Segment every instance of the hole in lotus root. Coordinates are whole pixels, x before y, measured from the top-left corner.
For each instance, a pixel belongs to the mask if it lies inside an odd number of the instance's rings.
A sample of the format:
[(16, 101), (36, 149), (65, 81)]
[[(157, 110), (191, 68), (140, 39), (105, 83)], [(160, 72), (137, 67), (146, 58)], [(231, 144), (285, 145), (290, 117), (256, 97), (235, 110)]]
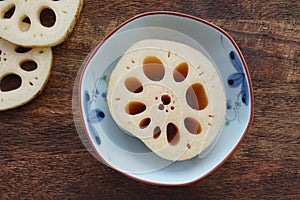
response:
[(168, 95), (166, 94), (161, 96), (161, 100), (163, 104), (163, 105), (167, 105), (171, 103), (171, 97)]
[(126, 112), (131, 115), (136, 115), (140, 113), (141, 113), (146, 110), (146, 105), (144, 103), (140, 102), (129, 102), (126, 107)]
[(130, 92), (135, 93), (139, 93), (143, 91), (143, 87), (141, 82), (136, 78), (132, 77), (128, 77), (125, 81), (124, 84), (125, 82), (125, 86)]
[(163, 104), (159, 104), (158, 107), (159, 110), (164, 110), (164, 105)]
[(153, 131), (153, 138), (156, 139), (161, 135), (161, 128), (158, 126), (156, 126)]
[(187, 147), (189, 149), (191, 149), (191, 146), (188, 142)]
[(149, 56), (145, 58), (143, 62), (143, 69), (145, 76), (149, 79), (153, 81), (158, 81), (162, 80), (165, 74), (165, 70), (164, 66), (159, 58), (158, 58), (154, 56)]
[(173, 123), (168, 123), (167, 128), (167, 137), (168, 143), (172, 145), (173, 146), (175, 146), (179, 141), (180, 137), (178, 127)]
[(173, 77), (176, 82), (181, 82), (185, 80), (188, 74), (188, 68), (189, 68), (187, 63), (185, 62), (184, 62), (180, 64), (174, 69), (173, 73)]
[(51, 28), (50, 27), (54, 26), (54, 25), (56, 21), (56, 15), (54, 11), (50, 8), (43, 8), (40, 13), (40, 23), (45, 27)]
[(32, 50), (32, 48), (28, 48), (20, 46), (19, 46), (15, 48), (15, 52), (18, 53), (26, 53)]
[(202, 84), (198, 83), (195, 83), (188, 88), (186, 92), (186, 100), (189, 106), (193, 109), (198, 110), (202, 110), (206, 108), (208, 104), (208, 99), (204, 88)]
[(151, 118), (146, 118), (142, 120), (141, 120), (139, 124), (139, 127), (142, 129), (144, 129), (148, 127), (151, 122)]
[(26, 32), (30, 29), (31, 25), (31, 21), (29, 17), (27, 16), (23, 16), (21, 19), (20, 24), (19, 22), (19, 27), (22, 32)]
[(1, 16), (2, 18), (7, 19), (11, 19), (15, 12), (16, 7), (14, 6), (16, 5), (12, 4), (8, 6), (6, 7), (8, 8), (4, 9), (3, 14), (4, 12), (3, 16)]
[(22, 84), (22, 80), (20, 76), (15, 74), (11, 74), (7, 75), (0, 80), (0, 90), (3, 92), (7, 92), (18, 89), (21, 85)]
[(20, 67), (24, 70), (29, 72), (31, 71), (35, 71), (33, 70), (37, 69), (38, 66), (36, 62), (32, 60), (24, 60), (26, 61), (22, 61), (20, 64)]
[(184, 119), (184, 123), (185, 127), (188, 131), (189, 132), (192, 134), (197, 135), (201, 133), (202, 129), (200, 123), (195, 119), (191, 117), (188, 117)]

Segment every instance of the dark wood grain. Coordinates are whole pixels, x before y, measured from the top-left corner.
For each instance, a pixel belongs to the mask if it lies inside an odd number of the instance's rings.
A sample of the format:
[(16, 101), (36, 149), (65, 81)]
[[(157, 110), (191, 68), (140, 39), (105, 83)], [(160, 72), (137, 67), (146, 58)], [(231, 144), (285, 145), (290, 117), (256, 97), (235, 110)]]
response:
[[(187, 197), (195, 199), (300, 199), (300, 193), (300, 84), (300, 1), (247, 1), (237, 0), (231, 1), (195, 0), (189, 1), (183, 0), (165, 1), (161, 0), (151, 1), (128, 1), (122, 0), (110, 1), (86, 0), (79, 20), (71, 36), (62, 44), (53, 48), (54, 58), (53, 70), (47, 86), (40, 96), (28, 104), (19, 108), (0, 113), (0, 199), (105, 199), (109, 198), (140, 199), (146, 196), (152, 199), (182, 198)], [(77, 134), (73, 121), (71, 100), (74, 81), (80, 65), (91, 50), (111, 31), (123, 21), (137, 14), (152, 10), (168, 10), (182, 12), (202, 18), (214, 23), (229, 32), (240, 46), (248, 65), (253, 83), (255, 99), (255, 115), (250, 131), (239, 149), (221, 168), (205, 179), (192, 185), (183, 187), (165, 187), (149, 185), (137, 182), (121, 175), (101, 164), (86, 151)]]

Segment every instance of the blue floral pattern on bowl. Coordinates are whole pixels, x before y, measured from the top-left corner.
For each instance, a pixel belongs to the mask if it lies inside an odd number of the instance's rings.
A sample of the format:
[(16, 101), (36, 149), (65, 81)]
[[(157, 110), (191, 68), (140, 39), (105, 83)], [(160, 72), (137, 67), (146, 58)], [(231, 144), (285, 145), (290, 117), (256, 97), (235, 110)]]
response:
[(85, 108), (86, 113), (85, 114), (88, 118), (87, 117), (88, 127), (92, 134), (94, 139), (99, 146), (101, 144), (101, 140), (97, 130), (96, 129), (94, 125), (96, 125), (102, 121), (105, 117), (106, 115), (104, 111), (100, 108), (97, 107), (93, 108), (93, 103), (97, 101), (99, 98), (104, 100), (105, 101), (106, 101), (107, 81), (107, 76), (102, 76), (104, 77), (99, 78), (95, 81), (94, 88), (91, 92), (91, 95), (86, 89), (84, 92), (83, 104)]
[(243, 103), (246, 106), (250, 105), (249, 104), (249, 91), (247, 87), (247, 82), (246, 77), (241, 60), (240, 61), (239, 57), (235, 51), (230, 51), (229, 56), (230, 61), (233, 66), (237, 72), (231, 74), (227, 79), (227, 83), (230, 88), (237, 88), (241, 86), (240, 91), (237, 95), (235, 100), (227, 99), (226, 106), (228, 111), (232, 111), (235, 113), (234, 114), (233, 118), (230, 118), (226, 117), (226, 120), (225, 125), (229, 125), (231, 121), (233, 121), (237, 119), (239, 122), (239, 110)]
[(228, 85), (232, 88), (236, 88), (240, 86), (241, 84), (241, 90), (237, 97), (238, 101), (242, 101), (247, 107), (249, 103), (249, 92), (247, 88), (247, 83), (245, 75), (242, 64), (237, 55), (234, 51), (232, 51), (229, 53), (229, 57), (232, 64), (237, 71), (238, 72), (234, 73), (228, 77)]

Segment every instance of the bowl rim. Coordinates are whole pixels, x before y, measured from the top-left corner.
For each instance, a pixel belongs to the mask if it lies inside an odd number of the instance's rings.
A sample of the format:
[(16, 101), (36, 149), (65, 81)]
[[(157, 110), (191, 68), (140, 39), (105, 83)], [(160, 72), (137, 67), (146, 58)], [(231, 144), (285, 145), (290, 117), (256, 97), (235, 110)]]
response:
[[(79, 108), (80, 119), (82, 120), (84, 119), (83, 108), (81, 104), (82, 98), (81, 100), (82, 81), (83, 77), (88, 66), (90, 62), (96, 53), (105, 42), (113, 35), (124, 26), (133, 21), (143, 17), (155, 15), (169, 15), (191, 19), (207, 25), (217, 30), (226, 36), (234, 46), (236, 51), (240, 57), (243, 64), (244, 68), (248, 81), (250, 97), (250, 115), (248, 123), (246, 128), (241, 138), (235, 146), (223, 160), (217, 165), (211, 169), (205, 174), (191, 181), (182, 183), (162, 183), (154, 181), (146, 180), (139, 178), (127, 173), (121, 171), (117, 169), (113, 166), (106, 162), (105, 160), (93, 145), (90, 145), (97, 156), (103, 163), (119, 173), (128, 177), (136, 181), (149, 184), (161, 186), (185, 186), (193, 184), (207, 177), (223, 165), (234, 153), (238, 149), (248, 133), (253, 120), (254, 112), (254, 96), (252, 83), (248, 67), (240, 49), (232, 37), (224, 30), (216, 25), (201, 18), (187, 14), (178, 12), (170, 11), (151, 11), (135, 15), (135, 16), (130, 18), (119, 25), (115, 29), (105, 36), (102, 40), (92, 51), (87, 57), (84, 63), (83, 62), (81, 73), (79, 78), (78, 95)], [(84, 127), (83, 127), (85, 134), (88, 139), (89, 143), (92, 144), (92, 139), (89, 137), (88, 130), (84, 122), (83, 123)]]

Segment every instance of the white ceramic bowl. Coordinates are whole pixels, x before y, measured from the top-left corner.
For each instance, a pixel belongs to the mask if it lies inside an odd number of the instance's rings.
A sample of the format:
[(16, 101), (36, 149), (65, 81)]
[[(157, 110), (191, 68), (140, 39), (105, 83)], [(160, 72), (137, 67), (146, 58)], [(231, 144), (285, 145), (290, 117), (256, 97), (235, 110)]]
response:
[[(206, 177), (219, 167), (231, 156), (241, 143), (249, 128), (253, 117), (253, 93), (249, 73), (242, 54), (234, 40), (222, 29), (202, 19), (180, 13), (159, 11), (141, 14), (120, 25), (97, 46), (86, 59), (78, 73), (73, 96), (73, 106), (74, 120), (80, 137), (84, 145), (97, 159), (119, 172), (139, 181), (162, 185), (183, 185), (192, 183)], [(192, 159), (184, 161), (171, 162), (158, 157), (152, 152), (139, 140), (121, 131), (110, 116), (106, 101), (107, 83), (111, 72), (122, 54), (133, 44), (139, 40), (150, 39), (165, 39), (184, 43), (197, 49), (207, 56), (216, 66), (224, 84), (227, 102), (227, 110), (223, 128), (219, 135), (218, 140), (203, 153)]]

